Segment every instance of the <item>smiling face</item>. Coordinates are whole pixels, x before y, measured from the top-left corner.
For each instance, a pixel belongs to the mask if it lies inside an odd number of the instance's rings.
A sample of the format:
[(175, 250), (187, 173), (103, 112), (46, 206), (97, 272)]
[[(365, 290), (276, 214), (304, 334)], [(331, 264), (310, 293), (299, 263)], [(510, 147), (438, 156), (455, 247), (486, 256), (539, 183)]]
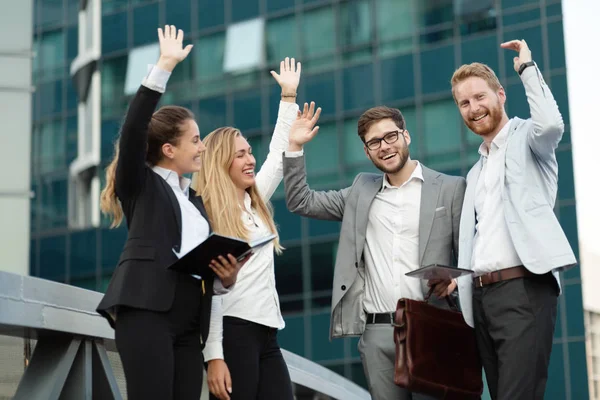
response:
[[(365, 143), (374, 143), (380, 139), (380, 147), (371, 151), (365, 144), (364, 149), (367, 156), (379, 170), (388, 174), (394, 174), (398, 172), (403, 168), (410, 157), (408, 147), (410, 143), (410, 136), (408, 131), (400, 129), (392, 119), (386, 118), (372, 124), (364, 135), (364, 139)], [(392, 143), (386, 143), (392, 140), (395, 135), (389, 135), (393, 132), (398, 132), (398, 139)]]
[(173, 169), (181, 175), (198, 171), (201, 166), (200, 154), (207, 149), (200, 139), (199, 129), (197, 124), (193, 119), (188, 119), (181, 125), (180, 130), (181, 134), (177, 140), (177, 145), (165, 144), (168, 148), (164, 150), (169, 154), (173, 164)]
[(484, 79), (477, 77), (470, 77), (454, 85), (454, 92), (455, 99), (463, 120), (468, 128), (475, 133), (485, 138), (495, 135), (501, 128), (501, 123), (505, 114), (504, 107), (506, 96), (502, 87), (495, 91), (492, 89)]
[(235, 139), (235, 152), (233, 160), (229, 168), (229, 175), (235, 186), (240, 189), (245, 190), (255, 184), (255, 172), (256, 160), (252, 153), (252, 149), (245, 138), (238, 134)]

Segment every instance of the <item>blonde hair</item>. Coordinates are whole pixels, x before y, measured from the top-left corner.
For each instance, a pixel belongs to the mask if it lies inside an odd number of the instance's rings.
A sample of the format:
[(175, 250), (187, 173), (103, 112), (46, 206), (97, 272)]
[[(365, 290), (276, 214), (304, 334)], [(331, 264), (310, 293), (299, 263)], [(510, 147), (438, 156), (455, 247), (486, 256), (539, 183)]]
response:
[[(234, 159), (236, 151), (235, 144), (236, 137), (241, 135), (240, 130), (230, 127), (223, 127), (215, 130), (205, 137), (204, 142), (206, 149), (201, 156), (202, 166), (200, 170), (194, 174), (192, 186), (198, 195), (202, 197), (203, 202), (207, 210), (212, 228), (217, 233), (249, 240), (249, 233), (242, 220), (242, 210), (239, 205), (236, 188), (229, 174), (229, 169)], [(258, 214), (262, 221), (266, 223), (272, 233), (277, 234), (277, 229), (273, 217), (273, 211), (270, 203), (264, 201), (255, 184), (246, 190), (251, 200), (251, 206)], [(274, 243), (275, 251), (279, 254), (283, 249), (277, 236)]]
[(488, 65), (481, 63), (476, 62), (469, 64), (464, 64), (455, 71), (451, 79), (452, 93), (455, 101), (456, 101), (455, 90), (456, 85), (471, 77), (477, 77), (483, 79), (489, 86), (492, 90), (497, 91), (502, 88), (502, 86), (493, 70)]
[[(153, 114), (147, 127), (147, 148), (145, 160), (147, 164), (154, 166), (163, 158), (162, 147), (166, 142), (176, 146), (182, 133), (183, 124), (188, 120), (194, 120), (194, 114), (188, 109), (178, 106), (163, 106)], [(112, 160), (105, 170), (106, 184), (100, 195), (100, 206), (102, 213), (112, 219), (110, 228), (118, 227), (122, 223), (123, 217), (123, 211), (115, 189), (116, 173), (119, 157), (119, 140), (115, 142), (114, 155)], [(133, 134), (142, 134), (140, 131)]]

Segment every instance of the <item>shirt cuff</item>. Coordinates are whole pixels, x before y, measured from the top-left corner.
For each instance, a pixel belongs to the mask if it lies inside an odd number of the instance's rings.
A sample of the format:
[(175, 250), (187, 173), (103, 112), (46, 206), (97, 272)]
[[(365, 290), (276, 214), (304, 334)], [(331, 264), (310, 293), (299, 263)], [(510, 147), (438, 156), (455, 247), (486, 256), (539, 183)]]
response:
[(287, 151), (286, 149), (285, 153), (285, 157), (290, 158), (297, 158), (303, 156), (304, 153), (303, 150), (295, 151)]
[(224, 356), (223, 347), (220, 342), (216, 342), (214, 343), (207, 343), (204, 349), (203, 350), (204, 361), (207, 362), (211, 360), (218, 359), (223, 359), (224, 361)]
[(148, 73), (144, 79), (143, 78), (142, 84), (150, 89), (163, 93), (165, 92), (167, 83), (172, 73), (161, 69), (154, 65), (148, 65)]

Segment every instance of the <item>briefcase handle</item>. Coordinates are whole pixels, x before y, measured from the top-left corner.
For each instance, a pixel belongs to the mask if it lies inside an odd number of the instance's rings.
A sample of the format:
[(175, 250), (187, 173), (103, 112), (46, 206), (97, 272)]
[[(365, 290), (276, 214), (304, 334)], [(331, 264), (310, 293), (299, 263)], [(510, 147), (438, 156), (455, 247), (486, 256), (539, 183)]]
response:
[[(451, 310), (455, 311), (460, 312), (460, 311), (455, 301), (451, 296), (450, 294), (449, 294), (445, 296), (446, 301)], [(430, 298), (433, 293), (434, 287), (432, 286), (425, 297), (425, 300), (428, 304)]]

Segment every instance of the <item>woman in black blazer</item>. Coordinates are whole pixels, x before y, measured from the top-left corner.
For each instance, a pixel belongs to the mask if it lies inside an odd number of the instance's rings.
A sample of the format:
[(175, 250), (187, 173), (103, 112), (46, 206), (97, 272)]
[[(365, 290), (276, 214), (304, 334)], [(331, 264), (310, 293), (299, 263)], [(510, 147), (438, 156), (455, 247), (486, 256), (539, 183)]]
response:
[[(167, 106), (155, 110), (171, 73), (177, 64), (186, 58), (193, 46), (183, 47), (183, 31), (166, 25), (164, 33), (159, 27), (160, 59), (146, 77), (131, 103), (122, 127), (114, 160), (107, 168), (107, 183), (102, 193), (101, 206), (103, 211), (112, 217), (114, 226), (118, 226), (125, 215), (128, 229), (128, 237), (106, 293), (97, 309), (115, 329), (115, 339), (126, 377), (128, 398), (132, 400), (161, 399), (198, 400), (201, 392), (203, 363), (202, 348), (208, 334), (214, 275), (198, 277), (170, 271), (168, 266), (207, 237), (211, 230), (202, 200), (189, 186), (191, 182), (182, 175), (198, 171), (200, 167), (200, 154), (205, 150), (193, 114), (183, 107)], [(235, 282), (241, 264), (230, 256), (221, 259), (212, 269), (226, 288)]]

